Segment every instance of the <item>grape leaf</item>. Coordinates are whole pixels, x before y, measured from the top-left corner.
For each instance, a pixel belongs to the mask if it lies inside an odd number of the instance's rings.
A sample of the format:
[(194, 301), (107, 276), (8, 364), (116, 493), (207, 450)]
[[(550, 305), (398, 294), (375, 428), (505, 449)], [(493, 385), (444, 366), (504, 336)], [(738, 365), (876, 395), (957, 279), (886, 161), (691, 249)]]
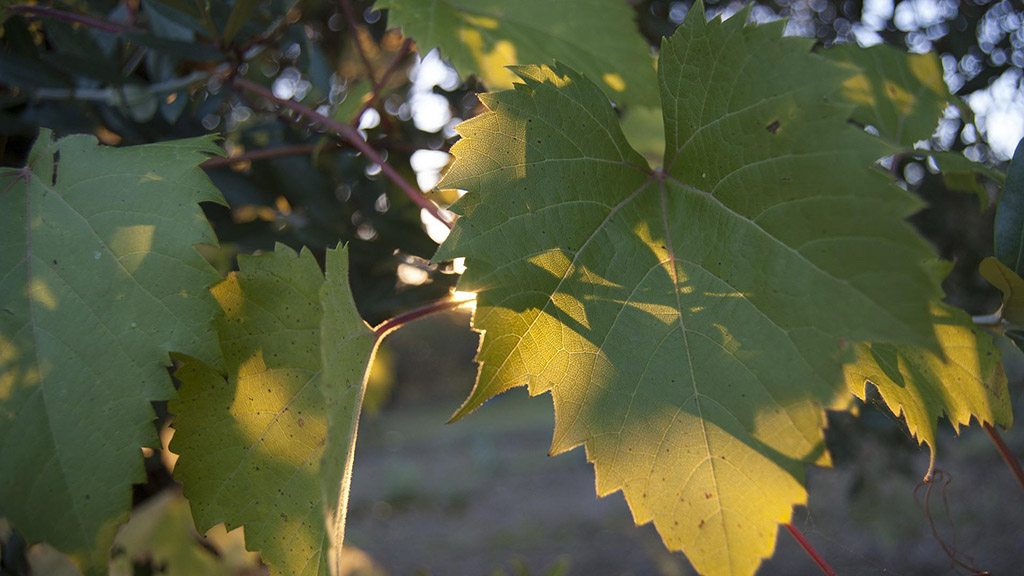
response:
[(158, 446), (150, 402), (175, 396), (165, 367), (171, 363), (167, 352), (176, 351), (218, 364), (220, 360), (211, 320), (217, 306), (205, 289), (219, 278), (192, 245), (216, 241), (197, 202), (224, 202), (197, 164), (220, 150), (207, 138), (125, 148), (100, 147), (92, 136), (72, 136), (53, 143), (50, 131), (43, 130), (31, 151), (26, 169), (0, 169), (0, 295), (0, 463), (0, 512), (31, 541), (45, 540), (73, 557), (89, 572), (105, 568), (116, 526), (126, 519), (131, 503), (131, 483), (145, 480), (140, 446)]
[(1024, 275), (1024, 138), (1018, 144), (1008, 170), (996, 213), (995, 226), (995, 256), (1015, 273), (1019, 276)]
[(1003, 318), (1016, 325), (1024, 325), (1024, 281), (1012, 270), (1001, 261), (994, 257), (987, 257), (982, 262), (979, 268), (982, 275), (987, 281), (1003, 293), (1001, 314)]
[[(840, 99), (853, 103), (857, 106), (852, 116), (853, 120), (861, 125), (874, 127), (882, 138), (908, 149), (932, 136), (947, 106), (951, 104), (957, 107), (963, 115), (969, 116), (972, 110), (956, 96), (950, 93), (943, 77), (941, 64), (934, 53), (910, 54), (892, 46), (883, 44), (865, 48), (847, 44), (834, 46), (823, 51), (823, 55), (858, 72), (843, 82), (837, 94)], [(988, 209), (988, 192), (979, 180), (980, 176), (1001, 182), (1001, 174), (989, 167), (971, 161), (958, 152), (917, 150), (922, 154), (933, 157), (940, 168), (947, 188), (975, 194), (979, 199), (981, 210)]]
[(239, 259), (240, 271), (212, 289), (225, 314), (217, 325), (229, 380), (202, 363), (187, 363), (176, 373), (181, 382), (180, 399), (169, 407), (176, 416), (171, 450), (181, 455), (174, 470), (192, 506), (197, 525), (203, 532), (223, 521), (229, 530), (244, 524), (247, 546), (259, 552), (275, 574), (291, 575), (337, 573), (358, 415), (368, 369), (377, 338), (357, 314), (348, 286), (348, 258), (345, 249), (327, 251), (327, 283), (311, 253), (305, 250), (299, 255), (280, 244), (273, 253)]
[(866, 397), (866, 382), (874, 385), (891, 411), (898, 416), (902, 415), (911, 434), (930, 447), (931, 461), (926, 477), (930, 476), (935, 460), (935, 439), (939, 417), (945, 413), (956, 430), (970, 422), (972, 416), (983, 422), (1009, 427), (1013, 422), (1006, 377), (999, 352), (991, 335), (973, 324), (971, 317), (959, 310), (941, 303), (933, 305), (932, 311), (942, 354), (936, 354), (921, 347), (874, 343), (857, 345), (858, 361), (844, 368), (851, 391), (862, 400)]
[(869, 47), (845, 44), (834, 46), (823, 52), (826, 57), (850, 67), (856, 73), (845, 80), (838, 93), (841, 98), (857, 104), (851, 119), (860, 124), (873, 126), (882, 138), (909, 147), (918, 141), (928, 139), (935, 130), (946, 106), (953, 98), (944, 81), (941, 65), (935, 53), (908, 54), (892, 46), (881, 44)]
[(910, 342), (937, 349), (926, 303), (941, 292), (920, 263), (934, 253), (903, 219), (920, 206), (909, 194), (894, 187), (873, 162), (893, 149), (849, 123), (850, 106), (837, 106), (827, 98), (852, 72), (811, 53), (812, 40), (782, 37), (783, 23), (744, 27), (747, 10), (728, 20), (707, 22), (699, 2), (673, 37), (663, 43), (659, 72), (666, 131), (666, 169), (653, 172), (624, 139), (614, 111), (596, 85), (564, 66), (514, 68), (523, 81), (515, 90), (480, 96), (488, 111), (458, 127), (463, 138), (451, 149), (456, 160), (439, 187), (468, 191), (451, 209), (462, 216), (434, 259), (467, 258), (459, 289), (478, 292), (473, 328), (483, 332), (478, 380), (456, 419), (512, 386), (528, 385), (531, 395), (551, 391), (556, 417), (552, 454), (583, 444), (595, 468), (600, 496), (622, 489), (638, 524), (653, 521), (669, 548), (684, 551), (701, 574), (751, 574), (774, 547), (778, 524), (790, 520), (793, 505), (806, 502), (804, 463), (828, 464), (822, 438), (823, 408), (846, 407), (849, 401), (840, 365), (852, 351), (846, 340)]
[(441, 0), (428, 2), (424, 0), (379, 0), (374, 7), (389, 10), (389, 25), (402, 28), (405, 35), (415, 39), (421, 54), (436, 48), (463, 74), (475, 73), (490, 89), (509, 88), (516, 78), (506, 67), (515, 64), (559, 61), (571, 66), (600, 84), (608, 96), (617, 102), (650, 105), (657, 105), (655, 70), (647, 43), (637, 29), (633, 8), (619, 0)]

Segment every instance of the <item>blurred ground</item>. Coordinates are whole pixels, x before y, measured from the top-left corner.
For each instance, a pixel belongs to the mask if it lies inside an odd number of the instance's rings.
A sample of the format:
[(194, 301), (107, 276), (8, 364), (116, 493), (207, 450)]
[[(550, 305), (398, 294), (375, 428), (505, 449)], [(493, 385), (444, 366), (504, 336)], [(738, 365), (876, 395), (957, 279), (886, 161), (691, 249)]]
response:
[[(366, 552), (380, 569), (393, 575), (571, 574), (576, 575), (677, 575), (694, 573), (681, 554), (668, 554), (651, 525), (636, 529), (621, 493), (596, 499), (593, 472), (581, 449), (555, 457), (546, 456), (553, 426), (549, 396), (529, 399), (523, 389), (508, 392), (456, 424), (444, 424), (471, 388), (476, 366), (470, 361), (477, 342), (464, 313), (415, 322), (389, 338), (385, 354), (393, 379), (392, 404), (361, 423), (346, 540)], [(912, 493), (927, 467), (927, 455), (899, 430), (898, 423), (868, 405), (860, 418), (843, 415), (831, 419), (830, 439), (837, 468), (809, 472), (810, 512), (798, 510), (795, 523), (841, 575), (923, 575), (956, 574)], [(950, 429), (940, 436), (938, 466), (953, 476), (946, 493), (956, 535), (956, 547), (968, 562), (995, 575), (1020, 574), (1024, 551), (1024, 496), (984, 433), (976, 425), (957, 438)], [(821, 573), (787, 533), (780, 535), (776, 556), (762, 567), (760, 575), (817, 575)], [(936, 526), (948, 543), (951, 534), (937, 488), (931, 506)], [(1019, 427), (1003, 436), (1018, 455), (1024, 454), (1024, 432)], [(1017, 405), (1021, 405), (1021, 369), (1014, 370), (1011, 384)]]

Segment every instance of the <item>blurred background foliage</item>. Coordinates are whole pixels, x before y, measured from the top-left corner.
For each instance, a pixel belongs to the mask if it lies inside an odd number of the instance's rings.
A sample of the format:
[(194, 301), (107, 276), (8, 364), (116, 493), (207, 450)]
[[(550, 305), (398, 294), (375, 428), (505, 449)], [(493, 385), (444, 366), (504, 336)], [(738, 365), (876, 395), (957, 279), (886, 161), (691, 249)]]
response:
[[(369, 0), (351, 0), (351, 20), (336, 0), (240, 0), (208, 3), (189, 0), (62, 0), (6, 4), (0, 40), (0, 162), (20, 167), (41, 125), (62, 134), (91, 133), (107, 145), (129, 145), (219, 133), (228, 158), (208, 161), (207, 172), (230, 205), (204, 207), (223, 247), (205, 252), (222, 273), (234, 269), (235, 255), (270, 249), (278, 242), (311, 248), (318, 258), (340, 241), (350, 243), (353, 292), (363, 317), (373, 325), (399, 312), (443, 296), (453, 289), (460, 263), (433, 265), (429, 261), (444, 233), (370, 163), (340, 140), (229, 85), (210, 73), (231, 70), (270, 88), (278, 98), (294, 99), (340, 121), (354, 123), (395, 169), (430, 191), (447, 164), (455, 125), (481, 111), (475, 94), (486, 89), (476, 78), (461, 76), (434, 53), (420, 54)], [(963, 117), (951, 106), (924, 149), (957, 151), (974, 161), (1001, 169), (1024, 132), (1024, 3), (1019, 0), (784, 0), (753, 3), (753, 21), (789, 18), (787, 33), (817, 38), (821, 45), (886, 43), (914, 52), (939, 53), (947, 86), (972, 110)], [(380, 353), (367, 400), (369, 414), (385, 413), (363, 436), (381, 435), (359, 449), (366, 466), (357, 466), (351, 540), (378, 552), (400, 545), (379, 522), (409, 508), (434, 523), (437, 510), (462, 518), (474, 490), (456, 482), (437, 493), (421, 476), (420, 448), (407, 446), (414, 433), (386, 416), (421, 411), (443, 420), (472, 384), (474, 336), (465, 329), (465, 316), (453, 316), (422, 327), (415, 341), (398, 337)], [(150, 483), (136, 488), (137, 513), (119, 543), (114, 566), (121, 573), (250, 573), (259, 564), (227, 536), (197, 538), (169, 473), (171, 454), (149, 454)], [(976, 315), (993, 312), (999, 296), (977, 273), (978, 262), (992, 252), (992, 208), (999, 187), (987, 182), (988, 208), (975, 196), (949, 190), (934, 165), (906, 156), (890, 168), (899, 181), (930, 204), (912, 220), (955, 267), (945, 284), (949, 301)], [(883, 408), (834, 417), (828, 437), (837, 462), (874, 463), (849, 469), (839, 492), (857, 506), (870, 534), (879, 491), (911, 487), (923, 468), (914, 442)], [(440, 439), (445, 446), (468, 446), (467, 479), (510, 473), (493, 459), (550, 435), (550, 414), (515, 419), (520, 442), (508, 447), (493, 438), (506, 429), (468, 425), (464, 434)], [(684, 20), (692, 1), (633, 0), (637, 23), (653, 49)], [(586, 558), (569, 560), (549, 551), (528, 563), (498, 558), (455, 573), (567, 573), (593, 564)], [(4, 574), (27, 574), (31, 553), (4, 527), (1, 568)], [(661, 550), (636, 561), (621, 555), (604, 560), (630, 560), (640, 573), (681, 574), (686, 562)], [(164, 560), (179, 543), (191, 572), (173, 572)], [(708, 16), (736, 13), (744, 3), (707, 0)], [(648, 551), (653, 537), (641, 531), (625, 544)], [(380, 573), (371, 559), (359, 557), (352, 572)], [(584, 529), (577, 536), (590, 545), (607, 539)], [(360, 474), (387, 479), (361, 490)], [(922, 517), (910, 514), (916, 528), (890, 528), (921, 532)], [(580, 457), (570, 461), (572, 470), (587, 468)], [(534, 495), (535, 486), (522, 479), (520, 488)], [(454, 199), (431, 191), (442, 206)], [(928, 557), (944, 557), (933, 541)], [(1019, 402), (1019, 377), (1010, 386)], [(412, 566), (398, 562), (394, 574)], [(873, 470), (887, 470), (883, 482)], [(448, 462), (449, 475), (461, 464)], [(432, 502), (423, 513), (421, 497)]]

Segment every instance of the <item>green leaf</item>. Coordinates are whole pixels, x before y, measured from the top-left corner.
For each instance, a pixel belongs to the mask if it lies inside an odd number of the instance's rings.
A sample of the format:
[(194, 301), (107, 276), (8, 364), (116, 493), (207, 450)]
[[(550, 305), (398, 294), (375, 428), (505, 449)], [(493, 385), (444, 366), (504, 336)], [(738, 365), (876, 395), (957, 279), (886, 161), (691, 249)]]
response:
[(344, 248), (327, 252), (327, 283), (310, 251), (297, 254), (281, 244), (273, 253), (239, 259), (240, 271), (212, 289), (225, 314), (217, 323), (228, 379), (202, 363), (187, 363), (176, 374), (183, 383), (179, 401), (171, 404), (170, 411), (176, 415), (171, 450), (181, 455), (174, 476), (182, 482), (201, 532), (223, 521), (229, 530), (244, 524), (247, 546), (259, 552), (275, 574), (325, 574), (331, 565), (335, 574), (340, 553), (358, 414), (377, 337), (358, 316), (348, 288), (348, 258)]
[(0, 455), (0, 516), (6, 516), (31, 541), (45, 540), (73, 556), (90, 573), (105, 568), (116, 526), (126, 519), (131, 502), (131, 483), (145, 481), (140, 446), (157, 446), (151, 401), (171, 399), (175, 394), (166, 370), (172, 350), (218, 365), (220, 360), (211, 318), (217, 307), (206, 288), (219, 278), (192, 245), (216, 242), (198, 202), (224, 202), (197, 164), (219, 151), (209, 137), (119, 149), (99, 147), (92, 136), (73, 136), (52, 143), (50, 132), (43, 130), (30, 154), (27, 168), (0, 170), (0, 295)]
[(1003, 296), (1001, 313), (1002, 317), (1016, 325), (1024, 325), (1024, 280), (999, 260), (993, 257), (986, 257), (980, 265), (980, 271), (983, 277), (1002, 292)]
[(829, 103), (829, 97), (853, 72), (811, 53), (812, 39), (782, 38), (783, 22), (745, 28), (746, 10), (727, 21), (706, 22), (699, 3), (673, 37), (663, 43), (659, 73), (666, 129), (666, 169), (653, 172), (626, 141), (611, 106), (597, 86), (564, 66), (515, 68), (523, 83), (514, 90), (480, 96), (489, 111), (461, 125), (454, 163), (439, 187), (469, 191), (451, 208), (462, 217), (434, 259), (467, 258), (459, 289), (478, 292), (474, 328), (483, 332), (477, 386), (453, 418), (460, 418), (491, 397), (514, 386), (528, 385), (531, 395), (551, 391), (556, 417), (552, 454), (583, 444), (595, 468), (600, 496), (622, 489), (638, 524), (653, 521), (669, 548), (684, 551), (700, 573), (750, 575), (773, 548), (779, 522), (789, 522), (793, 505), (805, 503), (804, 465), (830, 461), (822, 440), (823, 408), (845, 408), (850, 400), (840, 366), (852, 351), (846, 341), (914, 342), (937, 350), (927, 303), (941, 293), (921, 263), (934, 253), (904, 220), (920, 204), (871, 165), (893, 149), (848, 122), (851, 107)]
[(1008, 169), (995, 217), (995, 256), (1019, 276), (1024, 275), (1024, 138), (1018, 144)]
[(647, 43), (638, 31), (633, 8), (620, 0), (441, 0), (428, 2), (424, 0), (379, 0), (374, 7), (389, 10), (389, 26), (402, 27), (404, 35), (415, 39), (422, 55), (437, 47), (461, 74), (475, 74), (491, 89), (510, 88), (516, 77), (505, 67), (521, 63), (548, 63), (559, 61), (573, 67), (601, 86), (607, 95), (617, 102), (657, 106), (657, 92), (654, 66)]
[(217, 576), (231, 572), (214, 553), (199, 543), (193, 525), (187, 501), (177, 491), (169, 490), (148, 500), (133, 511), (131, 518), (118, 533), (115, 546), (123, 553), (112, 561), (112, 567), (123, 567), (123, 572), (110, 571), (115, 574), (133, 574), (132, 564), (136, 562), (162, 567), (160, 573), (169, 576)]
[(850, 390), (860, 399), (865, 400), (867, 382), (874, 385), (891, 411), (905, 419), (909, 431), (921, 442), (929, 445), (932, 458), (926, 477), (930, 475), (934, 463), (936, 435), (939, 417), (945, 414), (957, 431), (974, 417), (983, 422), (1009, 427), (1013, 421), (1006, 377), (999, 352), (991, 335), (973, 324), (971, 317), (962, 311), (940, 303), (933, 305), (933, 315), (942, 354), (936, 354), (917, 346), (897, 346), (890, 344), (862, 344), (857, 346), (858, 361), (844, 368)]
[(994, 168), (970, 160), (962, 154), (952, 151), (927, 152), (941, 171), (946, 187), (952, 190), (957, 190), (975, 194), (979, 200), (979, 206), (982, 211), (987, 210), (989, 205), (988, 191), (983, 181), (987, 179), (1001, 184), (1005, 179), (1005, 175)]
[(228, 20), (223, 32), (223, 41), (225, 45), (229, 45), (243, 25), (249, 20), (259, 4), (260, 0), (234, 0)]
[[(946, 107), (952, 105), (958, 107), (963, 115), (969, 115), (971, 109), (949, 91), (944, 79), (941, 64), (934, 53), (910, 54), (892, 46), (881, 44), (866, 48), (847, 44), (837, 45), (821, 52), (827, 57), (858, 72), (843, 82), (837, 93), (838, 98), (856, 105), (852, 118), (858, 124), (875, 127), (881, 137), (896, 145), (909, 149), (917, 142), (929, 140), (936, 129)], [(981, 210), (988, 209), (988, 193), (978, 176), (1001, 181), (1002, 175), (988, 166), (970, 161), (961, 154), (951, 151), (929, 152), (919, 150), (923, 154), (932, 156), (942, 171), (945, 184), (951, 189), (975, 194), (979, 199)]]
[(842, 44), (823, 51), (823, 55), (834, 61), (844, 64), (858, 73), (844, 80), (838, 93), (840, 98), (858, 105), (851, 118), (858, 123), (875, 127), (881, 137), (911, 148), (915, 142), (929, 139), (935, 130), (945, 108), (952, 99), (944, 80), (941, 65), (935, 53), (919, 54), (908, 54), (897, 48), (883, 44), (865, 48), (850, 44)]

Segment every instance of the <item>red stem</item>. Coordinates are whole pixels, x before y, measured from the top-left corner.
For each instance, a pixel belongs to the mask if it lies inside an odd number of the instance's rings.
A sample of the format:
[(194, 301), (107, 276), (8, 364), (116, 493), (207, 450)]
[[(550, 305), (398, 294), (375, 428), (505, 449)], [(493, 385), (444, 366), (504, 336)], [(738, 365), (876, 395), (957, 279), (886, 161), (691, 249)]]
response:
[(808, 555), (813, 560), (826, 576), (838, 576), (834, 569), (832, 569), (805, 537), (792, 523), (787, 523), (783, 525)]
[(374, 83), (371, 96), (360, 108), (350, 121), (351, 124), (356, 124), (362, 116), (365, 111), (374, 105), (379, 98), (381, 90), (382, 90), (392, 74), (397, 70), (401, 62), (410, 51), (413, 43), (412, 40), (407, 38), (397, 52), (388, 67), (380, 78)]
[(358, 53), (361, 60), (373, 85), (377, 86), (377, 81), (374, 74), (373, 68), (366, 53), (363, 48), (359, 33), (358, 27), (355, 19), (350, 0), (340, 0), (340, 4)]
[(1009, 468), (1015, 477), (1018, 483), (1024, 490), (1024, 469), (1006, 444), (997, 430), (988, 423), (984, 423), (983, 427), (986, 432), (996, 447), (1002, 458)]
[(285, 100), (278, 98), (267, 88), (241, 77), (235, 77), (233, 83), (236, 87), (256, 94), (282, 107), (290, 109), (322, 127), (335, 132), (374, 163), (380, 166), (383, 174), (387, 177), (415, 203), (449, 228), (453, 228), (451, 223), (442, 214), (438, 206), (423, 196), (422, 192), (411, 184), (383, 159), (380, 154), (367, 143), (356, 128), (320, 114), (300, 103), (293, 100)]
[(473, 301), (457, 300), (442, 300), (398, 315), (383, 322), (374, 328), (374, 332), (379, 339), (384, 337), (389, 333), (414, 320), (437, 313), (456, 309), (469, 304)]
[(135, 33), (142, 31), (131, 26), (121, 24), (84, 15), (71, 13), (48, 8), (33, 6), (13, 6), (7, 9), (7, 13), (15, 13), (52, 18), (69, 22), (81, 24), (95, 29), (114, 34)]

